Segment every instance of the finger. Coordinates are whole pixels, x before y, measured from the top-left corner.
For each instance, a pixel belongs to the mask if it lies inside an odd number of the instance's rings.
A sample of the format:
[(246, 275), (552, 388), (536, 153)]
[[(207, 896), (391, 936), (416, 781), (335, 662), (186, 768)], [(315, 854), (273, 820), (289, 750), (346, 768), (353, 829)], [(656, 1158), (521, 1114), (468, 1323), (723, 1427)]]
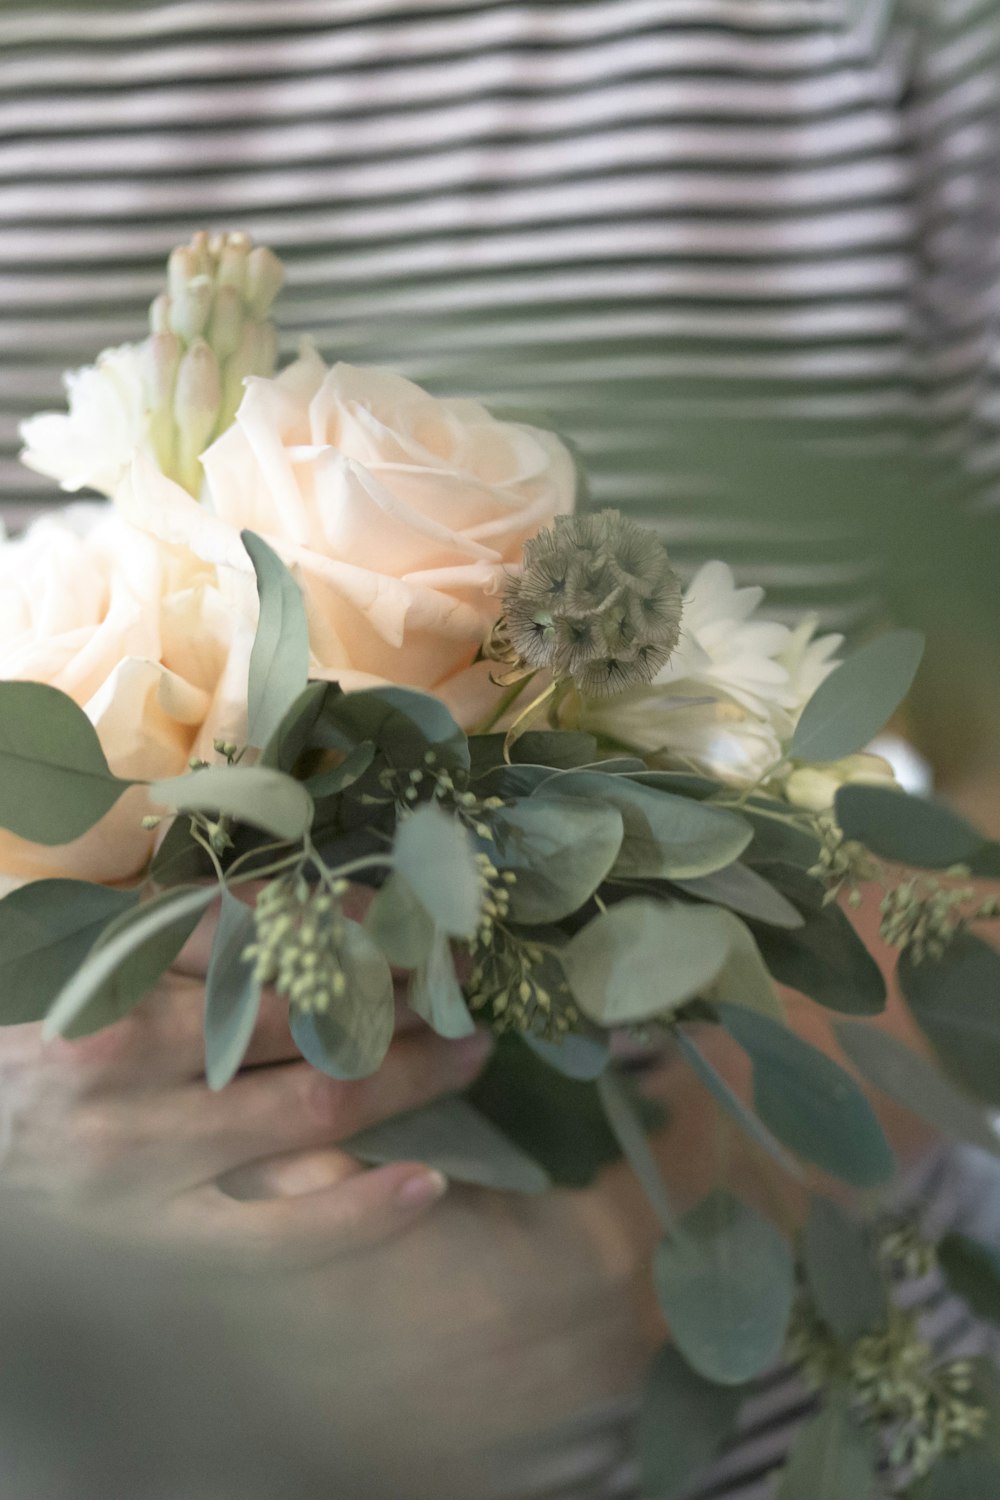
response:
[(335, 1081), (303, 1061), (244, 1072), (221, 1092), (212, 1094), (200, 1084), (183, 1091), (176, 1115), (183, 1120), (189, 1160), (204, 1169), (190, 1183), (218, 1175), (263, 1158), (337, 1143), (382, 1120), (419, 1107), (436, 1098), (465, 1088), (481, 1069), (492, 1044), (481, 1032), (458, 1042), (447, 1042), (428, 1030), (395, 1039), (379, 1071), (365, 1080)]
[(292, 1153), (251, 1163), (225, 1175), (217, 1183), (227, 1195), (242, 1201), (298, 1195), (331, 1187), (360, 1171), (358, 1163), (345, 1153), (334, 1148), (320, 1148), (315, 1150)]
[(396, 1163), (371, 1170), (356, 1170), (346, 1178), (315, 1191), (251, 1202), (232, 1199), (212, 1184), (177, 1198), (168, 1213), (169, 1230), (186, 1242), (238, 1251), (251, 1265), (276, 1260), (298, 1264), (317, 1262), (369, 1248), (406, 1230), (442, 1198), (448, 1183), (439, 1172), (416, 1163)]

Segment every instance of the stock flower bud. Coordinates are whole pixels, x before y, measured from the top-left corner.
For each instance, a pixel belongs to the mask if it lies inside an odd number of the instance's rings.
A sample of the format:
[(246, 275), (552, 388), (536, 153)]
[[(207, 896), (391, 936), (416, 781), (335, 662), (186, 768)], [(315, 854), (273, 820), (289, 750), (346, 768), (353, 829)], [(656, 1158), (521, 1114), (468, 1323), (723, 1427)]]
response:
[(895, 785), (895, 776), (891, 765), (881, 757), (867, 752), (847, 756), (841, 760), (819, 765), (804, 765), (795, 768), (786, 779), (784, 789), (787, 800), (805, 811), (824, 812), (832, 808), (837, 792), (845, 784)]

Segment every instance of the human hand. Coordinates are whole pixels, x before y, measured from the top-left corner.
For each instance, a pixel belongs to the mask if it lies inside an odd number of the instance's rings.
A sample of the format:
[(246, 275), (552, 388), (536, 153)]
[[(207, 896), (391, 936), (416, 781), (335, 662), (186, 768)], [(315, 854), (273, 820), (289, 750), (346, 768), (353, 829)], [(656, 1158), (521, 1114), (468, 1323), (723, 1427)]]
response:
[(416, 1163), (398, 1163), (366, 1171), (335, 1145), (374, 1123), (465, 1087), (476, 1076), (489, 1050), (488, 1038), (478, 1034), (460, 1043), (444, 1041), (412, 1017), (403, 1023), (378, 1074), (357, 1082), (335, 1082), (303, 1061), (290, 1036), (286, 1004), (267, 992), (241, 1074), (217, 1094), (205, 1083), (202, 1027), (204, 974), (211, 943), (211, 922), (202, 926), (176, 966), (138, 1008), (114, 1026), (83, 1039), (43, 1042), (39, 1025), (0, 1029), (0, 1168), (6, 1181), (47, 1197), (70, 1196), (80, 1207), (126, 1218), (155, 1238), (237, 1248), (248, 1253), (333, 1254), (372, 1243), (405, 1228), (441, 1197), (446, 1185), (442, 1176)]

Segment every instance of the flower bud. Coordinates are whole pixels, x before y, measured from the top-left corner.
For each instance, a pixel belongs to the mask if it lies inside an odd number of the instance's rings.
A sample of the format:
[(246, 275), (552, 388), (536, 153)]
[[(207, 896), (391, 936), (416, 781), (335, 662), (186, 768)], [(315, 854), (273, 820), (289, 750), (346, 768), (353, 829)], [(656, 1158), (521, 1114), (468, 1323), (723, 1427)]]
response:
[(265, 246), (257, 246), (249, 254), (246, 271), (246, 298), (252, 312), (257, 318), (265, 318), (284, 281), (284, 268), (277, 256)]
[(198, 252), (191, 246), (178, 246), (170, 254), (167, 265), (168, 291), (172, 299), (182, 295), (190, 282), (202, 273), (201, 261)]
[(164, 291), (156, 297), (150, 306), (149, 320), (151, 334), (170, 332), (170, 319), (171, 307), (169, 295)]
[(895, 777), (891, 766), (882, 757), (866, 752), (848, 756), (840, 760), (820, 765), (802, 765), (793, 770), (785, 781), (785, 797), (794, 805), (811, 812), (827, 812), (833, 807), (837, 792), (846, 784), (895, 785)]
[(208, 324), (206, 337), (221, 364), (239, 347), (243, 331), (243, 301), (239, 290), (233, 285), (222, 285), (216, 291)]
[(187, 350), (179, 366), (174, 401), (174, 413), (178, 429), (177, 478), (196, 497), (201, 489), (201, 469), (199, 458), (216, 426), (221, 404), (221, 382), (218, 362), (212, 350), (204, 340), (198, 339)]
[(219, 249), (217, 259), (216, 282), (218, 287), (230, 287), (236, 290), (242, 297), (246, 289), (247, 263), (251, 250), (251, 241), (249, 236), (241, 233), (235, 233), (226, 237)]
[(200, 336), (205, 328), (212, 306), (214, 294), (213, 284), (208, 276), (196, 276), (171, 294), (171, 312), (170, 319), (171, 329), (189, 343)]

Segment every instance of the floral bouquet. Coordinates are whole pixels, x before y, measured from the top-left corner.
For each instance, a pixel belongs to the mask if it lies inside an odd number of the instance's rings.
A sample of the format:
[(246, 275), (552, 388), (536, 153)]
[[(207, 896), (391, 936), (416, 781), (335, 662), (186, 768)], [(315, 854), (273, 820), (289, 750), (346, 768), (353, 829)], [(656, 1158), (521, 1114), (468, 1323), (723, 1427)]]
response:
[[(221, 1089), (240, 1067), (265, 985), (287, 998), (292, 1033), (306, 1060), (339, 1080), (377, 1071), (394, 1033), (394, 973), (406, 975), (408, 1005), (443, 1037), (462, 1038), (480, 1024), (502, 1035), (489, 1073), (472, 1091), (365, 1132), (348, 1147), (363, 1162), (422, 1158), (456, 1179), (517, 1193), (588, 1180), (618, 1150), (630, 1159), (663, 1226), (652, 1275), (671, 1338), (652, 1368), (640, 1434), (647, 1489), (663, 1500), (678, 1493), (732, 1431), (743, 1387), (786, 1351), (823, 1395), (795, 1443), (779, 1494), (786, 1500), (905, 1494), (919, 1500), (1000, 1494), (1000, 1380), (985, 1361), (936, 1363), (895, 1283), (933, 1260), (980, 1315), (1000, 1312), (1000, 1255), (958, 1235), (932, 1248), (911, 1228), (879, 1218), (874, 1191), (893, 1181), (894, 1159), (857, 1075), (942, 1133), (999, 1152), (988, 1108), (1000, 1106), (1000, 957), (973, 929), (1000, 909), (977, 882), (1000, 872), (998, 849), (940, 803), (905, 793), (868, 745), (908, 692), (922, 649), (913, 632), (886, 633), (838, 663), (839, 638), (757, 619), (760, 590), (736, 587), (724, 563), (708, 563), (683, 590), (659, 536), (614, 513), (575, 513), (575, 461), (552, 432), (496, 419), (473, 400), (436, 400), (394, 373), (324, 364), (310, 348), (278, 375), (270, 305), (282, 281), (279, 261), (241, 236), (199, 237), (173, 253), (145, 342), (108, 351), (68, 381), (70, 409), (25, 423), (26, 463), (72, 490), (89, 485), (112, 503), (70, 506), (0, 547), (0, 872), (0, 1019), (73, 1038), (113, 1023), (143, 999), (214, 904), (220, 913), (204, 1001), (207, 1083)], [(672, 1049), (775, 1166), (812, 1190), (809, 1219), (795, 1243), (736, 1193), (717, 1188), (683, 1216), (673, 1210), (646, 1139), (651, 1118), (609, 1045), (621, 1030)], [(881, 888), (882, 938), (898, 950), (898, 983), (928, 1050), (912, 1051), (870, 1022), (886, 1005), (885, 978), (846, 914), (870, 883)], [(786, 1022), (778, 984), (829, 1010), (849, 1070), (802, 1040)], [(723, 1028), (750, 1060), (753, 1098), (745, 1102), (714, 1067), (702, 1043), (709, 1028)]]

